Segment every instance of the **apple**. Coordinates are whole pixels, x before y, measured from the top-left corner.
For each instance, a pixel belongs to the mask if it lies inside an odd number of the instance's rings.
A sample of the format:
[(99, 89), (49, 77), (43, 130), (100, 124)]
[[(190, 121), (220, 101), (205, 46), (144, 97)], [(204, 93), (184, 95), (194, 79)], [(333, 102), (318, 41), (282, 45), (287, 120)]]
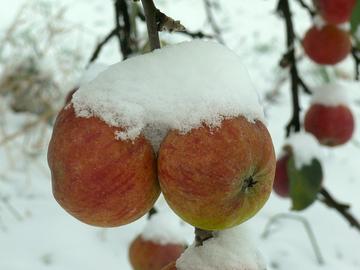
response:
[(289, 179), (287, 171), (287, 166), (290, 156), (289, 154), (285, 154), (277, 161), (276, 166), (275, 176), (273, 188), (276, 194), (277, 194), (282, 197), (289, 197), (289, 193), (290, 185)]
[(196, 227), (206, 230), (219, 230), (235, 226), (247, 220), (257, 213), (263, 206), (271, 193), (275, 170), (275, 156), (272, 141), (267, 129), (261, 121), (250, 122), (245, 118), (241, 116), (235, 118), (223, 120), (220, 128), (214, 128), (204, 125), (185, 134), (173, 130), (169, 132), (160, 146), (158, 158), (158, 175), (162, 191), (166, 200), (175, 213), (187, 222)]
[(309, 109), (306, 113), (305, 118), (304, 125), (307, 132), (311, 133), (318, 139), (321, 144), (329, 146), (334, 146), (341, 145), (349, 141), (353, 135), (355, 123), (354, 118), (350, 109), (346, 105), (328, 106), (324, 105), (315, 103)]
[(356, 0), (316, 0), (315, 4), (317, 5), (319, 12), (321, 15), (328, 23), (333, 24), (339, 24), (344, 23), (350, 20), (352, 13), (356, 3)]
[(127, 224), (139, 218), (149, 211), (160, 194), (160, 189), (156, 174), (156, 159), (151, 144), (142, 135), (133, 141), (124, 141), (116, 139), (115, 132), (122, 129), (111, 127), (98, 118), (94, 117), (87, 118), (77, 117), (72, 105), (67, 105), (58, 115), (54, 128), (48, 151), (48, 161), (51, 172), (53, 193), (56, 200), (65, 210), (78, 219), (88, 224), (103, 227), (112, 227)]
[(176, 266), (176, 262), (173, 262), (169, 264), (165, 267), (161, 269), (163, 270), (177, 270)]
[(131, 244), (129, 250), (129, 256), (130, 262), (134, 270), (160, 270), (171, 262), (176, 261), (185, 250), (185, 246), (180, 244), (163, 244), (159, 243), (149, 240), (143, 239), (142, 236), (138, 236)]
[(303, 40), (303, 45), (305, 52), (308, 56), (311, 59), (315, 62), (322, 65), (334, 65), (340, 62), (346, 58), (349, 54), (352, 46), (351, 41), (350, 35), (346, 32), (340, 29), (334, 25), (326, 25), (321, 28), (314, 26), (307, 31)]

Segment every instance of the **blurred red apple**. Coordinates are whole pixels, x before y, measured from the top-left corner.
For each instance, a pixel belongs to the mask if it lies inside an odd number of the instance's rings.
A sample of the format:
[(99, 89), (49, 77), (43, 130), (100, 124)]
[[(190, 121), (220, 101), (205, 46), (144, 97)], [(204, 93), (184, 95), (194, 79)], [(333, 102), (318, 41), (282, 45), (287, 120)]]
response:
[(163, 244), (143, 239), (140, 235), (130, 244), (129, 254), (130, 262), (134, 270), (160, 270), (171, 262), (176, 261), (185, 250), (185, 246), (180, 244)]
[(350, 36), (348, 33), (340, 29), (334, 25), (325, 25), (324, 27), (318, 28), (314, 26), (308, 30), (303, 40), (303, 45), (305, 52), (308, 56), (311, 59), (315, 62), (322, 65), (334, 65), (340, 62), (346, 58), (349, 54), (352, 46)]
[(277, 194), (282, 197), (289, 197), (289, 192), (290, 184), (287, 171), (287, 165), (290, 157), (289, 154), (286, 154), (278, 160), (276, 164), (276, 167), (275, 176), (273, 188), (276, 194)]
[(271, 138), (264, 124), (260, 121), (250, 122), (244, 117), (223, 120), (221, 127), (213, 130), (204, 125), (185, 134), (174, 131), (170, 131), (160, 146), (158, 161), (158, 173), (161, 187), (165, 198), (173, 210), (183, 219), (194, 226), (207, 230), (219, 230), (235, 226), (247, 220), (257, 213), (263, 206), (271, 193), (275, 170), (275, 156)]
[(352, 13), (356, 3), (356, 0), (316, 0), (316, 4), (322, 17), (329, 23), (332, 24), (339, 24), (344, 23), (350, 20)]
[(124, 141), (115, 139), (115, 133), (119, 128), (111, 127), (101, 120), (95, 117), (86, 118), (76, 117), (74, 109), (70, 106), (59, 113), (54, 128), (48, 151), (48, 161), (52, 177), (52, 184), (54, 197), (65, 210), (78, 219), (88, 224), (103, 227), (112, 227), (129, 223), (137, 219), (149, 211), (158, 197), (160, 190), (156, 175), (156, 159), (151, 145), (142, 135), (133, 141)]
[(349, 141), (353, 135), (355, 123), (352, 113), (349, 108), (343, 105), (333, 106), (327, 106), (320, 104), (313, 104), (307, 112), (306, 112), (304, 124), (306, 131), (313, 134), (317, 138), (321, 144), (329, 146), (334, 146), (341, 145)]

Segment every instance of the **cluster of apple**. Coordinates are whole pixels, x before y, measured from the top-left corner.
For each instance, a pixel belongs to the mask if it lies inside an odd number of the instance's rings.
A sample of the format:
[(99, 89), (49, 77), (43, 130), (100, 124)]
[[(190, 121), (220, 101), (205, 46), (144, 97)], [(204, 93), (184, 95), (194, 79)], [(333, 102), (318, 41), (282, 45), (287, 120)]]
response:
[(252, 123), (242, 117), (224, 120), (220, 128), (213, 130), (206, 126), (191, 131), (186, 134), (171, 130), (162, 143), (157, 158), (150, 143), (144, 136), (140, 136), (133, 141), (117, 140), (113, 134), (120, 129), (112, 127), (96, 117), (85, 118), (77, 117), (72, 105), (68, 105), (58, 114), (48, 152), (48, 160), (52, 175), (53, 189), (54, 196), (63, 208), (75, 217), (84, 222), (96, 226), (109, 227), (127, 224), (139, 218), (149, 211), (160, 194), (160, 187), (171, 208), (183, 219), (194, 226), (209, 230), (217, 230), (233, 227), (250, 218), (265, 204), (271, 190), (275, 166), (272, 141), (266, 127), (259, 121)]
[[(182, 219), (193, 226), (203, 230), (222, 230), (237, 226), (255, 215), (264, 205), (272, 191), (276, 162), (273, 145), (269, 132), (261, 120), (262, 111), (250, 84), (237, 80), (241, 67), (234, 53), (215, 43), (195, 41), (164, 49), (149, 55), (136, 57), (113, 66), (98, 76), (89, 84), (77, 91), (57, 116), (48, 150), (48, 162), (51, 172), (53, 195), (60, 205), (70, 214), (81, 221), (90, 225), (102, 227), (115, 227), (131, 223), (146, 214), (153, 207), (161, 192), (172, 210)], [(194, 83), (188, 87), (200, 82), (197, 77), (188, 76), (181, 65), (188, 67), (188, 58), (179, 59), (179, 54), (188, 55), (190, 49), (194, 50), (194, 57), (207, 60), (207, 65), (218, 64), (220, 58), (227, 67), (235, 64), (236, 73), (224, 72), (213, 77), (214, 68), (205, 72), (202, 64), (191, 59), (192, 66), (197, 63), (206, 76), (214, 79), (213, 83), (225, 86), (226, 91), (217, 92), (221, 87), (198, 89), (196, 93), (186, 89), (182, 94), (183, 100), (177, 108), (173, 109), (180, 102), (172, 96), (178, 94), (177, 88), (171, 87), (173, 93), (166, 88), (158, 90), (156, 98), (160, 96), (160, 102), (148, 102), (146, 95), (153, 91), (152, 85), (164, 84), (163, 73), (159, 66), (166, 68), (164, 63), (177, 61), (177, 67), (186, 79), (193, 78)], [(139, 236), (130, 246), (130, 259), (135, 269), (160, 269), (170, 257), (173, 262), (184, 249), (183, 245), (171, 245), (159, 246)], [(217, 106), (216, 113), (207, 106), (195, 106), (204, 113), (197, 125), (184, 132), (178, 125), (179, 119), (188, 119), (189, 108), (200, 99)], [(120, 137), (119, 134), (129, 134), (129, 125), (138, 115), (136, 110), (138, 105), (154, 115), (143, 120), (153, 119), (139, 129), (133, 137)], [(151, 78), (151, 83), (135, 84), (128, 67), (139, 69), (138, 62), (148, 64), (141, 68), (143, 76)], [(161, 138), (156, 138), (156, 144), (152, 135), (147, 134), (147, 128), (161, 129)], [(172, 76), (178, 80), (179, 76), (176, 69), (170, 69), (166, 83), (171, 83)], [(222, 53), (224, 57), (209, 57), (206, 51)], [(116, 74), (121, 74), (122, 80), (111, 80)], [(156, 69), (152, 77), (149, 73), (153, 65)], [(170, 123), (159, 127), (156, 121)], [(175, 111), (171, 116), (161, 112)], [(114, 123), (119, 114), (122, 121)], [(158, 259), (149, 261), (157, 253)], [(131, 110), (123, 110), (127, 105)], [(232, 115), (227, 115), (230, 107)], [(237, 112), (242, 105), (243, 111)], [(102, 115), (95, 114), (102, 110)], [(129, 84), (135, 87), (136, 92)]]
[[(219, 230), (235, 226), (252, 217), (265, 203), (271, 191), (275, 169), (275, 160), (272, 142), (266, 127), (259, 121), (252, 123), (242, 117), (224, 120), (220, 128), (213, 130), (206, 126), (193, 130), (186, 134), (182, 134), (175, 130), (170, 131), (162, 143), (157, 158), (150, 143), (143, 135), (132, 141), (117, 140), (114, 136), (115, 129), (96, 117), (85, 118), (77, 117), (71, 104), (63, 109), (58, 115), (49, 147), (48, 156), (49, 165), (52, 173), (53, 193), (60, 205), (73, 216), (88, 224), (105, 227), (119, 226), (132, 222), (149, 211), (160, 194), (160, 187), (168, 203), (179, 216), (192, 225), (206, 230)], [(150, 250), (153, 255), (157, 248), (164, 248), (143, 241), (139, 238), (131, 246), (131, 254), (138, 254), (140, 249)], [(183, 247), (175, 245), (165, 247), (174, 257), (183, 251)], [(148, 263), (139, 261), (131, 256), (134, 265)], [(157, 262), (161, 263), (166, 254), (162, 254)]]
[(345, 59), (349, 55), (352, 46), (350, 34), (344, 29), (343, 24), (347, 23), (350, 19), (351, 15), (356, 3), (356, 0), (315, 0), (314, 2), (320, 16), (323, 21), (320, 25), (313, 25), (307, 32), (303, 40), (303, 45), (305, 52), (308, 56), (311, 59), (315, 62), (322, 65), (333, 65), (338, 63)]
[[(322, 145), (332, 147), (343, 145), (351, 139), (355, 128), (355, 121), (352, 113), (346, 102), (346, 98), (343, 87), (338, 84), (327, 84), (316, 90), (312, 99), (312, 104), (305, 115), (304, 124), (305, 131), (315, 139)], [(289, 173), (289, 162), (293, 155), (293, 151), (286, 146), (285, 149), (284, 154), (278, 159), (277, 164), (274, 185), (274, 190), (279, 196), (286, 197), (291, 196), (290, 187), (296, 173), (291, 176)], [(312, 173), (306, 173), (305, 171), (304, 176), (308, 182), (314, 181)], [(321, 186), (312, 186), (317, 189)], [(310, 170), (314, 170), (314, 168), (310, 168)]]

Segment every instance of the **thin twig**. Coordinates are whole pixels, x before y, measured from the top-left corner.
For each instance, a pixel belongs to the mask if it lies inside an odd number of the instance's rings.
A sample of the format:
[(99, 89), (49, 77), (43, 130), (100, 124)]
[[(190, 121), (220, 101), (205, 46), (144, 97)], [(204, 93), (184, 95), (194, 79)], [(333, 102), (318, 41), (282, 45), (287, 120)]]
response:
[(316, 11), (313, 9), (307, 4), (302, 0), (297, 0), (302, 7), (307, 10), (310, 16), (313, 17), (316, 15)]
[(89, 64), (95, 61), (98, 57), (100, 53), (103, 48), (111, 38), (115, 36), (116, 32), (120, 31), (119, 30), (118, 28), (114, 28), (103, 40), (104, 41), (99, 42), (94, 51), (89, 61)]
[(103, 48), (113, 37), (117, 37), (119, 41), (119, 46), (120, 52), (123, 57), (123, 59), (127, 59), (133, 52), (132, 46), (131, 31), (131, 27), (130, 18), (128, 10), (128, 6), (126, 0), (117, 0), (114, 2), (115, 24), (114, 29), (109, 32), (102, 41), (98, 43), (93, 52), (90, 58), (89, 63), (90, 64), (98, 58), (100, 53)]
[(297, 221), (298, 221), (303, 225), (309, 239), (314, 251), (316, 257), (319, 264), (322, 265), (324, 264), (324, 259), (314, 233), (310, 225), (310, 224), (306, 218), (296, 215), (295, 215), (284, 213), (280, 214), (278, 214), (270, 218), (266, 226), (262, 235), (262, 236), (265, 240), (270, 234), (270, 229), (272, 225), (276, 222), (281, 219), (291, 219)]
[(213, 6), (214, 4), (209, 0), (204, 0), (204, 4), (207, 18), (208, 23), (209, 23), (213, 30), (215, 34), (215, 38), (219, 43), (223, 44), (225, 43), (222, 37), (221, 29), (220, 28), (217, 24), (213, 14)]
[(356, 80), (360, 80), (360, 49), (355, 47), (353, 47), (352, 50), (352, 54), (355, 64), (355, 78)]
[(360, 224), (358, 220), (352, 215), (349, 212), (350, 207), (349, 205), (337, 202), (335, 198), (324, 188), (322, 188), (320, 192), (321, 196), (320, 201), (324, 203), (329, 207), (332, 208), (338, 212), (348, 221), (350, 225), (360, 231)]

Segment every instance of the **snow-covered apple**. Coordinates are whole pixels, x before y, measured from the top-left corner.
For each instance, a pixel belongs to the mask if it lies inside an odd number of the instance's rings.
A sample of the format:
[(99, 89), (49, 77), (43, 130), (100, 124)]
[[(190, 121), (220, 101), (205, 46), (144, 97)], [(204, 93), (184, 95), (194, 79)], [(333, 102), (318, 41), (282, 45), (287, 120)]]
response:
[(311, 59), (315, 62), (322, 65), (334, 65), (340, 62), (346, 58), (349, 54), (351, 50), (351, 39), (349, 33), (346, 32), (334, 25), (326, 25), (322, 27), (314, 26), (307, 31), (303, 40), (303, 45), (305, 52), (308, 56)]
[(142, 136), (132, 141), (117, 140), (114, 133), (121, 128), (111, 127), (97, 117), (78, 117), (71, 105), (66, 107), (59, 113), (54, 128), (48, 151), (48, 161), (52, 177), (52, 184), (54, 197), (63, 208), (72, 215), (87, 224), (104, 227), (112, 227), (130, 223), (145, 214), (153, 205), (159, 195), (160, 190), (156, 175), (156, 161), (151, 144)]
[(267, 129), (261, 121), (249, 122), (244, 116), (224, 120), (219, 128), (212, 129), (204, 125), (185, 134), (175, 131), (170, 131), (160, 146), (158, 161), (158, 174), (163, 194), (172, 209), (183, 219), (194, 226), (209, 230), (218, 230), (233, 227), (252, 217), (262, 208), (271, 193), (275, 170), (275, 156), (272, 141)]
[(339, 24), (344, 23), (350, 20), (351, 15), (356, 3), (356, 0), (316, 0), (315, 3), (317, 5), (319, 12), (321, 15), (328, 23), (333, 24)]
[(307, 112), (306, 112), (304, 124), (306, 131), (311, 133), (318, 139), (321, 144), (329, 146), (334, 146), (341, 145), (349, 141), (353, 135), (355, 123), (354, 118), (351, 111), (347, 106), (343, 105), (338, 105), (334, 106), (314, 103), (311, 106)]
[(289, 197), (290, 188), (290, 184), (287, 170), (287, 166), (290, 156), (289, 154), (284, 154), (281, 158), (277, 160), (276, 167), (274, 183), (273, 188), (275, 192), (275, 193), (282, 197)]
[(170, 244), (172, 243), (164, 244), (158, 243), (153, 241), (144, 239), (139, 235), (131, 244), (129, 250), (129, 256), (130, 262), (134, 270), (161, 270), (165, 266), (171, 262), (176, 261), (185, 250), (185, 246), (180, 244)]

